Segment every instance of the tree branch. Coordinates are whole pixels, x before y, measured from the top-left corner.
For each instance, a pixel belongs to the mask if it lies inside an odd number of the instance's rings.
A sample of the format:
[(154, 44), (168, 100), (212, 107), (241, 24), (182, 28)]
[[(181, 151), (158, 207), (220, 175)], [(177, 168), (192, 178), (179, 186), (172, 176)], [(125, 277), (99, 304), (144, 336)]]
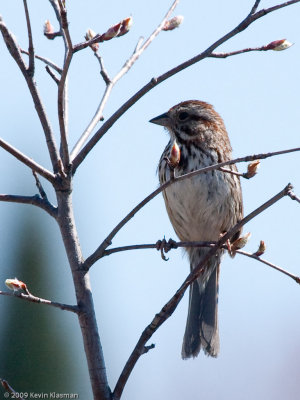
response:
[[(35, 58), (43, 62), (47, 65), (54, 69), (55, 70), (60, 74), (62, 73), (62, 69), (60, 67), (50, 60), (46, 58), (35, 54)], [(23, 54), (29, 55), (29, 52), (20, 48), (20, 52)]]
[(267, 153), (263, 153), (255, 155), (243, 157), (238, 158), (221, 163), (215, 164), (186, 174), (181, 176), (176, 177), (166, 182), (154, 191), (144, 199), (121, 220), (100, 245), (93, 254), (92, 254), (85, 260), (84, 264), (84, 268), (88, 269), (98, 260), (103, 257), (105, 249), (110, 246), (114, 237), (127, 222), (131, 220), (138, 211), (142, 208), (151, 200), (168, 187), (173, 184), (182, 180), (193, 177), (201, 173), (203, 173), (218, 169), (223, 166), (230, 165), (242, 162), (247, 162), (261, 159), (265, 159), (270, 157), (293, 152), (300, 151), (300, 148), (294, 148), (285, 150)]
[(56, 178), (54, 174), (24, 154), (4, 140), (0, 138), (0, 146), (24, 164), (31, 169), (35, 171), (49, 181), (53, 183), (54, 182)]
[[(272, 263), (260, 257), (253, 253), (246, 252), (242, 250), (236, 250), (235, 253), (238, 254), (243, 255), (265, 264), (278, 271), (288, 276), (294, 280), (300, 285), (300, 277), (295, 275)], [(123, 246), (118, 247), (105, 250), (103, 256), (107, 256), (116, 253), (126, 251), (148, 249), (154, 249), (158, 250), (158, 243), (152, 243), (150, 244), (139, 244)], [(216, 245), (216, 241), (209, 242), (203, 241), (187, 242), (183, 242), (171, 240), (172, 242), (168, 251), (171, 249), (193, 247), (205, 247), (212, 248)], [(220, 247), (225, 250), (228, 250), (227, 244)]]
[(59, 5), (60, 9), (61, 23), (61, 28), (65, 45), (65, 59), (60, 81), (58, 85), (58, 116), (60, 129), (61, 139), (61, 155), (63, 162), (64, 166), (67, 171), (70, 163), (70, 158), (68, 146), (68, 138), (67, 140), (68, 132), (67, 133), (68, 125), (68, 107), (67, 84), (67, 77), (69, 69), (73, 55), (73, 47), (68, 27), (67, 14), (66, 9), (61, 0), (58, 0)]
[(230, 39), (246, 29), (250, 25), (258, 19), (270, 13), (279, 9), (299, 2), (300, 0), (292, 0), (287, 2), (265, 9), (259, 11), (253, 14), (252, 11), (257, 9), (260, 2), (256, 1), (249, 15), (239, 24), (232, 30), (219, 39), (205, 50), (205, 51), (186, 61), (156, 78), (153, 78), (129, 99), (105, 122), (73, 160), (73, 173), (75, 173), (77, 168), (83, 161), (87, 155), (110, 128), (128, 109), (147, 93), (159, 84), (176, 74), (196, 63), (210, 56), (215, 49)]
[(28, 9), (27, 0), (23, 0), (24, 7), (26, 19), (28, 35), (28, 40), (29, 44), (28, 46), (29, 62), (29, 66), (27, 70), (29, 75), (32, 76), (34, 75), (35, 64), (34, 61), (35, 56), (34, 53), (34, 48), (33, 43), (31, 26), (29, 13)]
[(138, 360), (143, 353), (147, 342), (157, 330), (174, 312), (188, 287), (202, 274), (208, 260), (215, 255), (218, 250), (244, 225), (259, 214), (274, 204), (288, 194), (291, 189), (291, 185), (289, 184), (280, 192), (272, 198), (245, 217), (232, 228), (208, 251), (207, 255), (203, 257), (198, 265), (187, 277), (175, 294), (164, 306), (158, 314), (156, 314), (150, 324), (146, 327), (124, 367), (118, 380), (113, 393), (113, 400), (119, 400), (130, 375)]
[(48, 200), (42, 198), (38, 195), (37, 194), (33, 196), (14, 195), (4, 194), (0, 194), (0, 201), (5, 202), (33, 205), (38, 207), (42, 209), (48, 213), (51, 216), (55, 218), (57, 217), (57, 208), (52, 205)]
[(300, 198), (294, 194), (292, 190), (291, 189), (289, 193), (288, 194), (288, 195), (291, 199), (296, 201), (296, 202), (300, 203)]
[(77, 305), (71, 305), (55, 302), (41, 298), (34, 296), (31, 294), (26, 294), (16, 291), (12, 292), (8, 292), (0, 291), (0, 295), (14, 297), (27, 301), (46, 305), (50, 306), (75, 313), (79, 315), (80, 309)]
[[(175, 0), (169, 9), (161, 22), (158, 26), (148, 38), (142, 46), (139, 39), (138, 45), (136, 46), (132, 55), (125, 63), (118, 73), (117, 73), (113, 79), (107, 81), (107, 74), (103, 76), (106, 81), (106, 89), (94, 116), (76, 144), (75, 145), (71, 153), (71, 159), (73, 160), (77, 155), (79, 151), (90, 135), (102, 116), (104, 108), (112, 89), (117, 82), (126, 74), (141, 55), (161, 31), (167, 21), (179, 2), (179, 0)], [(76, 51), (78, 45), (74, 47), (74, 51)], [(101, 71), (103, 72), (102, 64), (101, 66)]]
[(249, 257), (258, 261), (288, 276), (293, 279), (296, 283), (300, 284), (300, 277), (295, 275), (284, 269), (266, 260), (265, 260), (258, 256), (254, 254), (249, 253), (241, 250), (237, 250), (236, 253), (239, 254)]
[[(34, 56), (36, 59), (41, 61), (47, 65), (52, 68), (57, 72), (61, 75), (62, 69), (52, 61), (47, 58), (39, 56), (40, 55), (35, 54)], [(20, 52), (23, 54), (27, 54), (25, 55), (29, 56), (29, 52), (20, 48)]]
[(59, 160), (59, 156), (51, 126), (41, 100), (40, 95), (37, 88), (36, 83), (33, 78), (28, 72), (27, 67), (22, 58), (20, 49), (13, 34), (8, 30), (6, 26), (1, 17), (0, 18), (0, 29), (5, 43), (12, 57), (15, 61), (19, 67), (25, 79), (33, 100), (36, 110), (42, 126), (44, 132), (49, 153), (53, 168), (56, 174), (59, 170), (58, 166)]

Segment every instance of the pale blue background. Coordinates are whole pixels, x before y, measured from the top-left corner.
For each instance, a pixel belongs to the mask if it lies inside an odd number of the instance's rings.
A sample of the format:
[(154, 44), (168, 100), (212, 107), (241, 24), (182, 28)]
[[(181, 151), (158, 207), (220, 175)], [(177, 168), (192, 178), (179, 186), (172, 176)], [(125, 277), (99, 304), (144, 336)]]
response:
[[(299, 146), (300, 5), (296, 4), (271, 14), (251, 25), (249, 29), (225, 44), (219, 51), (228, 51), (263, 45), (277, 39), (286, 38), (296, 44), (287, 51), (251, 53), (222, 60), (208, 59), (184, 71), (160, 85), (145, 96), (116, 123), (83, 163), (74, 180), (74, 207), (83, 254), (87, 257), (111, 230), (140, 200), (157, 187), (156, 166), (168, 138), (162, 128), (149, 124), (148, 120), (185, 99), (200, 99), (212, 103), (223, 118), (229, 133), (235, 157)], [(238, 255), (234, 260), (225, 257), (222, 265), (219, 312), (220, 318), (221, 352), (218, 359), (209, 359), (202, 354), (195, 360), (181, 361), (180, 354), (187, 310), (187, 295), (174, 314), (151, 339), (157, 347), (141, 358), (128, 382), (124, 394), (124, 400), (175, 399), (259, 399), (298, 399), (299, 393), (300, 325), (299, 321), (300, 289), (295, 282), (262, 264)], [(156, 251), (147, 250), (111, 255), (92, 267), (91, 276), (97, 314), (109, 380), (112, 388), (142, 331), (181, 284), (188, 272), (188, 263), (179, 251), (171, 251), (169, 263), (164, 262)], [(145, 83), (181, 62), (197, 54), (235, 26), (247, 15), (255, 1), (190, 1), (181, 1), (174, 14), (181, 14), (185, 17), (183, 25), (173, 32), (162, 32), (113, 91), (103, 114), (106, 118)], [(140, 35), (147, 37), (158, 24), (170, 5), (170, 0), (151, 1), (128, 0), (111, 2), (91, 1), (68, 1), (71, 36), (74, 43), (81, 41), (88, 27), (102, 34), (108, 27), (129, 15), (133, 15), (134, 23), (129, 34), (101, 45), (100, 50), (109, 74), (114, 75), (130, 55)], [(0, 46), (1, 136), (39, 162), (50, 167), (43, 135), (23, 78), (1, 42)], [(253, 234), (246, 251), (256, 251), (260, 239), (264, 239), (267, 245), (266, 259), (300, 275), (299, 254), (299, 205), (287, 197), (244, 227)], [(88, 48), (75, 55), (70, 72), (70, 143), (74, 144), (92, 116), (104, 89), (97, 62)], [(295, 185), (295, 192), (300, 196), (299, 154), (295, 153), (262, 161), (258, 176), (249, 181), (242, 180), (245, 213), (250, 212), (279, 191), (290, 181)], [(161, 195), (142, 210), (116, 237), (112, 246), (139, 243), (152, 243), (165, 236), (177, 239), (165, 212)], [(47, 1), (29, 1), (36, 53), (52, 59), (61, 65), (63, 54), (60, 40), (48, 41), (42, 36), (43, 23), (48, 17), (57, 28), (54, 14)], [(0, 192), (31, 194), (36, 192), (31, 172), (0, 149)], [(49, 217), (36, 210), (50, 229), (62, 272), (58, 275), (59, 301), (74, 302), (72, 284), (57, 228)], [(15, 213), (21, 206), (0, 203), (0, 261), (3, 265), (12, 249)], [(22, 1), (0, 2), (0, 13), (24, 49), (27, 45), (26, 29)], [(42, 63), (37, 62), (36, 78), (56, 134), (58, 130), (56, 115), (56, 86), (45, 71)], [(74, 362), (85, 365), (78, 328), (73, 322), (73, 331), (78, 341), (78, 354), (74, 353)], [(82, 385), (90, 399), (88, 376), (82, 376)], [(275, 1), (261, 1), (261, 7), (273, 6)], [(5, 277), (0, 264), (0, 280), (4, 283)], [(241, 164), (238, 169), (245, 171), (247, 165)], [(49, 188), (49, 198), (55, 199)]]

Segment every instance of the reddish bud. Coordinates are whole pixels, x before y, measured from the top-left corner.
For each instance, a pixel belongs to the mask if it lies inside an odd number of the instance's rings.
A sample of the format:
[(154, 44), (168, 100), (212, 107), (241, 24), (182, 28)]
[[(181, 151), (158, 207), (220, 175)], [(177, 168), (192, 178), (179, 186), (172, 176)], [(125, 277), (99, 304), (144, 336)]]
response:
[(251, 236), (251, 233), (248, 233), (234, 241), (231, 245), (230, 252), (231, 250), (231, 255), (234, 256), (237, 250), (241, 249), (246, 246)]
[(254, 253), (252, 254), (258, 257), (262, 255), (266, 250), (266, 246), (264, 241), (262, 240), (261, 239), (260, 244), (258, 250)]
[(256, 160), (248, 164), (246, 176), (247, 178), (251, 178), (257, 174), (257, 171), (260, 165), (260, 160)]
[(268, 44), (266, 47), (267, 50), (281, 51), (287, 49), (293, 45), (294, 44), (290, 42), (285, 39), (281, 39), (283, 40), (276, 40)]
[(109, 28), (102, 36), (102, 40), (105, 41), (110, 40), (115, 37), (119, 37), (122, 36), (127, 33), (130, 29), (132, 25), (133, 21), (132, 17), (127, 17), (125, 19)]
[(122, 36), (127, 33), (130, 29), (133, 23), (133, 19), (131, 16), (126, 18), (121, 22), (120, 33), (119, 31), (118, 37)]
[(23, 290), (27, 292), (27, 287), (25, 283), (21, 281), (16, 278), (14, 279), (6, 279), (5, 282), (6, 286), (10, 289), (16, 291)]
[(111, 40), (113, 38), (118, 36), (120, 32), (121, 26), (121, 22), (118, 22), (120, 23), (114, 25), (107, 30), (102, 36), (103, 41)]
[(184, 17), (180, 15), (178, 15), (169, 20), (165, 22), (164, 26), (161, 30), (168, 31), (172, 30), (180, 26), (183, 21)]
[(180, 154), (180, 149), (175, 139), (174, 141), (170, 152), (169, 163), (172, 168), (173, 168), (177, 167), (180, 161), (180, 157), (181, 153)]

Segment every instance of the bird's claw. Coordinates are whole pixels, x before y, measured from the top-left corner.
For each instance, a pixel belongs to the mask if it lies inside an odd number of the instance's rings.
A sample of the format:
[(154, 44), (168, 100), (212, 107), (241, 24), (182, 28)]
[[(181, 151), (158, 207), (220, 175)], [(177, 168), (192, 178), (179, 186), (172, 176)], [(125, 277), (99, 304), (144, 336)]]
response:
[(166, 241), (165, 237), (163, 240), (158, 240), (156, 243), (156, 249), (159, 251), (161, 251), (161, 257), (164, 261), (168, 261), (170, 259), (165, 256), (165, 253), (169, 252), (172, 248), (173, 249), (177, 248), (177, 243), (173, 239), (169, 239), (169, 241)]

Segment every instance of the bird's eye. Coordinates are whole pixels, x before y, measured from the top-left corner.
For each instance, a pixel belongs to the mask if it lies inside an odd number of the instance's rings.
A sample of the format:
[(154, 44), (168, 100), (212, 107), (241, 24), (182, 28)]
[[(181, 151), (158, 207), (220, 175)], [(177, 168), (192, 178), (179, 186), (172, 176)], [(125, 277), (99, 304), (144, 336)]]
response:
[(178, 114), (178, 118), (181, 122), (182, 121), (186, 120), (189, 116), (190, 115), (186, 112), (181, 112)]

